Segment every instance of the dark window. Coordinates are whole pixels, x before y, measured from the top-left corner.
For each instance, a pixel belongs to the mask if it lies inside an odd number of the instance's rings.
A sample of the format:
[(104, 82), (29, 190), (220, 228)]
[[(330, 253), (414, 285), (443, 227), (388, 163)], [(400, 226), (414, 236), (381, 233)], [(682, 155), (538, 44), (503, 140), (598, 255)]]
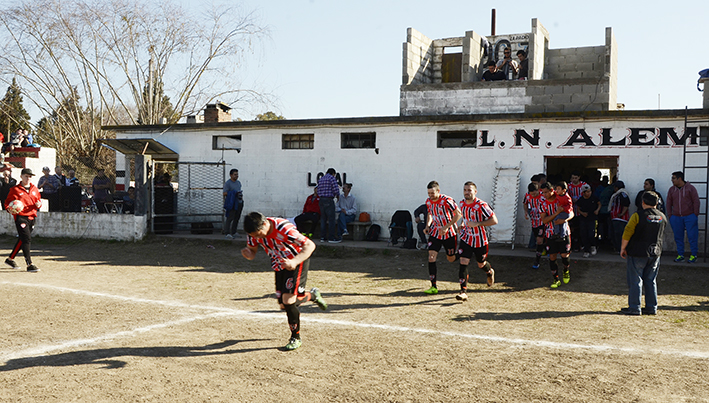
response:
[(230, 150), (241, 150), (241, 135), (234, 135), (230, 136), (213, 136), (213, 150), (223, 150), (221, 149)]
[(367, 148), (371, 149), (376, 148), (376, 133), (372, 132), (365, 133), (341, 133), (341, 148)]
[(466, 147), (475, 148), (477, 143), (477, 133), (476, 129), (471, 131), (438, 131), (437, 148), (459, 148)]
[(699, 129), (699, 133), (700, 137), (699, 138), (700, 146), (705, 146), (709, 145), (709, 127), (700, 127)]
[(314, 134), (282, 134), (282, 149), (314, 149)]

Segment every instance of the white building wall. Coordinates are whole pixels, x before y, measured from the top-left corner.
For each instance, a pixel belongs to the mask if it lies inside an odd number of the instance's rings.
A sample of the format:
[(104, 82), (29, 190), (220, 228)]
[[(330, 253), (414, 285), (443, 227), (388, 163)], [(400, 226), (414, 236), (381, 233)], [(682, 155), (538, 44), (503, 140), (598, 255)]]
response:
[[(605, 119), (597, 121), (567, 118), (529, 121), (500, 120), (471, 122), (389, 123), (330, 125), (306, 124), (250, 126), (216, 126), (197, 131), (192, 129), (174, 130), (157, 137), (157, 133), (133, 132), (119, 133), (117, 137), (154, 138), (178, 153), (181, 161), (219, 161), (222, 156), (222, 150), (211, 150), (213, 135), (242, 135), (242, 152), (226, 150), (223, 155), (228, 169), (235, 167), (239, 169), (245, 200), (244, 214), (257, 209), (267, 215), (292, 217), (300, 213), (306, 197), (313, 192), (308, 183), (308, 173), (313, 183), (318, 173), (333, 167), (355, 185), (352, 192), (357, 198), (360, 210), (369, 212), (374, 222), (386, 230), (393, 212), (402, 208), (412, 211), (426, 200), (426, 183), (437, 179), (443, 193), (460, 201), (464, 182), (470, 180), (478, 184), (479, 198), (490, 201), (496, 162), (503, 165), (516, 165), (521, 161), (520, 202), (531, 175), (545, 171), (545, 157), (617, 157), (619, 179), (623, 180), (633, 200), (646, 178), (653, 177), (664, 198), (670, 185), (671, 172), (682, 169), (682, 146), (659, 146), (656, 138), (660, 128), (672, 128), (681, 138), (685, 123), (680, 119)], [(438, 130), (478, 130), (478, 148), (436, 148)], [(374, 149), (340, 149), (341, 132), (376, 132), (377, 153)], [(314, 150), (282, 150), (282, 133), (314, 133)], [(535, 130), (539, 131), (539, 146), (533, 146), (524, 141), (515, 147), (515, 130), (524, 130), (531, 135)], [(522, 213), (518, 213), (517, 241), (525, 244), (531, 230)], [(583, 129), (593, 144), (564, 146), (577, 129)], [(652, 128), (654, 132), (643, 132), (640, 141), (651, 145), (630, 145), (630, 128)], [(601, 131), (610, 129), (612, 142), (625, 140), (626, 145), (601, 146)], [(484, 132), (492, 146), (483, 147)], [(511, 219), (499, 216), (500, 221)]]

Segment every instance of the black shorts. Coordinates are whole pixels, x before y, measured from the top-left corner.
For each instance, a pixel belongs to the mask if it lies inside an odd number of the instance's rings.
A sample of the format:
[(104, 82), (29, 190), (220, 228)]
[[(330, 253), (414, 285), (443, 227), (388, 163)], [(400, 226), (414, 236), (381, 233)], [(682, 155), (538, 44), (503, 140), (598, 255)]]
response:
[(544, 225), (537, 227), (533, 227), (532, 230), (535, 237), (539, 237), (543, 238), (545, 234), (546, 227)]
[(461, 258), (471, 259), (474, 254), (478, 263), (482, 263), (486, 260), (488, 253), (489, 248), (487, 244), (481, 247), (476, 248), (472, 246), (467, 244), (466, 242), (460, 241), (459, 246), (458, 253)]
[(445, 248), (447, 256), (454, 256), (456, 252), (456, 237), (454, 236), (447, 238), (443, 240), (436, 238), (432, 236), (429, 236), (428, 241), (428, 250), (438, 252), (442, 246)]
[(286, 270), (275, 271), (275, 280), (276, 290), (278, 295), (286, 294), (295, 294), (300, 296), (304, 295), (307, 278), (307, 275), (309, 267), (309, 259), (297, 266), (295, 270), (292, 271)]
[(570, 253), (571, 249), (570, 237), (568, 235), (563, 237), (553, 237), (546, 240), (546, 245), (547, 253), (551, 255), (552, 254), (562, 253), (563, 254)]

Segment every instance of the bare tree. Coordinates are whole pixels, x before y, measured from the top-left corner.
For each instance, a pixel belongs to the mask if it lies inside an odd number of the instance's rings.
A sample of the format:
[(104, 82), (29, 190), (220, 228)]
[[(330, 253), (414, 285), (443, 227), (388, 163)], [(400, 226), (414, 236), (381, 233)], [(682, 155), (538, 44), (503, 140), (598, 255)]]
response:
[[(106, 137), (100, 126), (110, 124), (146, 124), (173, 123), (183, 116), (197, 112), (206, 104), (218, 99), (230, 105), (247, 100), (262, 100), (266, 96), (256, 91), (242, 88), (236, 73), (246, 53), (253, 50), (253, 44), (268, 33), (259, 25), (253, 13), (215, 4), (195, 15), (189, 14), (171, 0), (152, 1), (124, 0), (21, 0), (15, 5), (0, 10), (0, 34), (4, 39), (0, 48), (0, 80), (8, 82), (17, 77), (26, 96), (44, 115), (45, 123), (53, 122), (57, 127), (46, 127), (40, 140), (50, 147), (69, 140), (88, 148), (97, 147), (95, 139)], [(81, 107), (66, 108), (68, 99), (73, 103), (81, 102)], [(167, 108), (165, 98), (172, 104)]]

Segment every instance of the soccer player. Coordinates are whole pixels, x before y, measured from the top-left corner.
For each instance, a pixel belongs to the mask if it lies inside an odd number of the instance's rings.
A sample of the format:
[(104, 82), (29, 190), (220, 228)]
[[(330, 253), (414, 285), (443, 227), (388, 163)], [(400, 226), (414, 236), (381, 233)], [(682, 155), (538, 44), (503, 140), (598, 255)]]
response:
[(540, 206), (544, 199), (540, 193), (538, 183), (530, 183), (528, 186), (528, 192), (524, 197), (525, 218), (530, 220), (533, 235), (535, 239), (536, 252), (535, 261), (532, 267), (535, 269), (539, 269), (540, 261), (544, 251), (544, 239), (545, 227), (540, 218)]
[(294, 350), (301, 346), (299, 305), (310, 300), (314, 301), (322, 310), (327, 310), (327, 305), (317, 288), (312, 288), (309, 293), (305, 291), (305, 287), (309, 265), (309, 259), (316, 247), (314, 243), (298, 231), (296, 227), (286, 219), (265, 216), (258, 212), (251, 212), (244, 219), (244, 229), (248, 235), (246, 247), (242, 249), (242, 255), (249, 260), (253, 260), (260, 244), (271, 258), (271, 265), (275, 272), (276, 293), (283, 308), (286, 312), (291, 333), (291, 337), (284, 349), (288, 351)]
[(447, 256), (448, 262), (454, 262), (456, 258), (456, 223), (462, 216), (459, 208), (454, 199), (450, 197), (440, 193), (439, 184), (435, 181), (431, 181), (427, 186), (428, 198), (426, 201), (427, 210), (426, 225), (424, 232), (428, 237), (428, 264), (431, 287), (423, 292), (432, 296), (438, 293), (437, 284), (437, 266), (436, 262), (438, 253), (442, 246), (445, 248)]
[(12, 268), (17, 268), (20, 266), (13, 260), (21, 248), (27, 265), (27, 272), (37, 273), (41, 270), (32, 263), (30, 252), (31, 242), (31, 234), (38, 211), (42, 204), (39, 190), (34, 184), (30, 183), (30, 179), (34, 175), (31, 169), (25, 167), (21, 172), (21, 179), (20, 183), (11, 188), (5, 201), (5, 206), (16, 200), (20, 201), (24, 206), (22, 210), (14, 214), (14, 218), (19, 237), (10, 255), (4, 262)]
[[(570, 229), (567, 221), (573, 218), (573, 211), (571, 211), (568, 217), (561, 219), (557, 217), (563, 210), (557, 210), (557, 196), (548, 181), (540, 188), (545, 199), (541, 205), (540, 216), (542, 221), (546, 226), (545, 234), (547, 251), (550, 259), (550, 267), (553, 278), (551, 288), (556, 290), (561, 284), (558, 273), (557, 255), (561, 254), (563, 269), (563, 281), (566, 285), (570, 280), (570, 275), (569, 270), (570, 262), (569, 257), (571, 248), (570, 241)], [(554, 232), (557, 228), (560, 232)]]
[(463, 228), (460, 233), (459, 253), (460, 259), (459, 279), (461, 291), (455, 298), (460, 301), (467, 301), (468, 265), (473, 255), (475, 255), (478, 268), (487, 273), (487, 285), (492, 286), (495, 280), (494, 275), (494, 270), (486, 260), (488, 253), (488, 244), (487, 231), (485, 227), (498, 224), (497, 217), (487, 203), (477, 198), (477, 187), (473, 182), (469, 181), (464, 184), (464, 199), (459, 203), (463, 218)]

